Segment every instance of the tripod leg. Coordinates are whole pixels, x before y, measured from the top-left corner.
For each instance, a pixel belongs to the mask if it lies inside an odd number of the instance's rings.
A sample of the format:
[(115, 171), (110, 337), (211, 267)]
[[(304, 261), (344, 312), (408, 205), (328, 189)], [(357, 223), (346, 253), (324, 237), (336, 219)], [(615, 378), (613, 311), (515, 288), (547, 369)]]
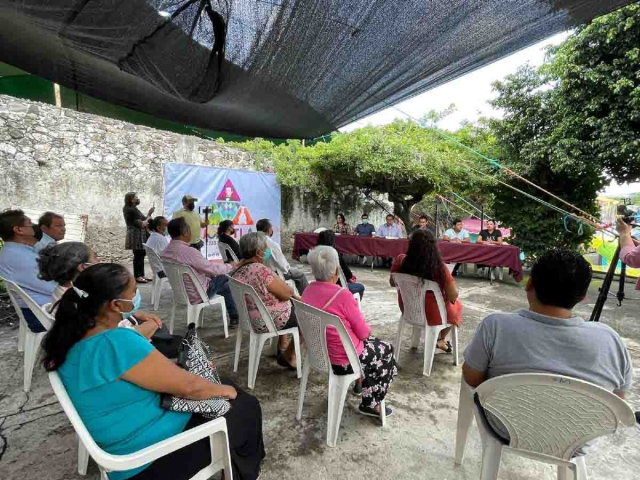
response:
[(615, 270), (619, 259), (620, 249), (619, 244), (615, 252), (599, 293), (598, 297), (590, 318), (590, 321), (599, 321), (600, 316), (605, 303), (608, 297), (609, 291), (615, 274)]

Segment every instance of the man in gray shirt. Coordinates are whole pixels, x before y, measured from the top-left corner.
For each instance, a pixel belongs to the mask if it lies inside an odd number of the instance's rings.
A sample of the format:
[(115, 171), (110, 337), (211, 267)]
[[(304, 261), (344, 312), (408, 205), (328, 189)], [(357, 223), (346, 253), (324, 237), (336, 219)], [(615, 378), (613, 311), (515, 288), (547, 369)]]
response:
[[(473, 337), (464, 354), (463, 375), (467, 384), (474, 388), (487, 379), (513, 373), (551, 373), (573, 377), (599, 385), (624, 399), (632, 384), (632, 367), (629, 354), (619, 335), (607, 325), (595, 322), (587, 322), (572, 313), (573, 307), (585, 298), (592, 277), (591, 268), (583, 257), (567, 250), (554, 249), (546, 252), (534, 264), (526, 289), (529, 307), (513, 313), (498, 312), (488, 315), (478, 326)], [(504, 427), (488, 414), (489, 421), (498, 434), (506, 438)]]

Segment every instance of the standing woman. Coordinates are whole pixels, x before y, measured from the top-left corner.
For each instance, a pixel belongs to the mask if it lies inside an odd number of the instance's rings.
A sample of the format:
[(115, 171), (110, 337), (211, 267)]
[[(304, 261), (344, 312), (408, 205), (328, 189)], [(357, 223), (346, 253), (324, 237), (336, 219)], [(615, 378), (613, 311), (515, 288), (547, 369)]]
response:
[(135, 281), (139, 283), (146, 283), (152, 279), (145, 278), (144, 263), (145, 252), (144, 245), (147, 239), (147, 233), (148, 221), (156, 208), (152, 207), (149, 211), (146, 217), (138, 208), (140, 201), (135, 192), (129, 192), (125, 195), (124, 202), (123, 213), (127, 228), (125, 244), (125, 250), (133, 250), (133, 270)]

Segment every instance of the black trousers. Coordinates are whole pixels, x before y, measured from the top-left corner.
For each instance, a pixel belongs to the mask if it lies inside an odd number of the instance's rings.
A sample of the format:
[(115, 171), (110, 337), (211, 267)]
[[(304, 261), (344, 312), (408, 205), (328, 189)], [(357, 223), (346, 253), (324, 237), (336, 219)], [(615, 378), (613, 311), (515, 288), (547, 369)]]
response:
[(133, 250), (133, 265), (134, 277), (136, 278), (145, 276), (145, 272), (144, 259), (146, 254), (144, 250)]
[[(224, 378), (221, 383), (234, 386), (238, 394), (236, 399), (231, 402), (232, 407), (225, 417), (227, 425), (233, 476), (234, 480), (256, 480), (260, 473), (260, 465), (265, 456), (262, 432), (262, 413), (260, 405), (256, 398), (240, 389)], [(186, 480), (191, 478), (211, 462), (209, 437), (207, 437), (157, 460), (140, 473), (130, 478), (130, 480)], [(189, 430), (210, 420), (194, 413), (184, 430)]]

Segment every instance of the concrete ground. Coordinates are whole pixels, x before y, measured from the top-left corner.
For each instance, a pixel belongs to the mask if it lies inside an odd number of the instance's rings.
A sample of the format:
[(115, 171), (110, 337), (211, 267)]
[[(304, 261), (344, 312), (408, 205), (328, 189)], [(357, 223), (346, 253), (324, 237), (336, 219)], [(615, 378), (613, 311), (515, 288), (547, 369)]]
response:
[[(310, 380), (302, 421), (295, 420), (299, 384), (294, 372), (284, 372), (266, 352), (262, 358), (254, 393), (260, 400), (264, 415), (264, 433), (267, 456), (263, 464), (262, 480), (347, 478), (358, 479), (386, 478), (452, 480), (470, 480), (479, 478), (480, 442), (475, 426), (471, 433), (464, 466), (454, 468), (453, 459), (461, 367), (453, 367), (451, 355), (437, 354), (430, 378), (422, 376), (422, 349), (412, 353), (405, 342), (402, 367), (388, 397), (388, 404), (394, 407), (394, 413), (383, 430), (376, 420), (356, 414), (358, 400), (349, 394), (343, 415), (337, 448), (326, 447), (326, 379), (316, 373)], [(29, 395), (22, 391), (22, 355), (17, 352), (17, 326), (0, 325), (0, 479), (77, 479), (77, 441), (73, 430), (53, 395), (44, 371), (37, 367)], [(461, 348), (468, 343), (478, 322), (493, 310), (512, 310), (527, 306), (523, 288), (508, 280), (490, 285), (486, 280), (468, 277), (458, 279), (464, 306), (464, 322), (460, 332)], [(633, 428), (599, 441), (587, 460), (590, 479), (636, 480), (640, 468), (640, 430)], [(394, 291), (387, 283), (388, 271), (354, 268), (355, 273), (367, 289), (363, 304), (364, 313), (378, 338), (394, 340), (399, 314)], [(233, 373), (234, 336), (224, 339), (219, 313), (214, 310), (205, 313), (205, 325), (199, 332), (213, 348), (219, 371), (247, 388), (247, 357), (245, 349), (237, 375)], [(629, 301), (620, 309), (610, 300), (602, 318), (624, 337), (636, 365), (640, 365), (640, 303)], [(503, 460), (499, 479), (542, 480), (556, 478), (552, 467), (506, 454)], [(168, 322), (172, 299), (167, 285), (157, 314)], [(577, 311), (587, 317), (598, 293), (595, 285), (587, 301)], [(176, 316), (176, 332), (184, 332), (187, 327), (183, 308)], [(636, 386), (630, 399), (634, 407), (640, 408), (640, 388)], [(141, 286), (145, 306), (150, 309), (150, 285)], [(99, 479), (97, 466), (91, 461), (86, 479)], [(310, 275), (308, 265), (297, 265)]]

